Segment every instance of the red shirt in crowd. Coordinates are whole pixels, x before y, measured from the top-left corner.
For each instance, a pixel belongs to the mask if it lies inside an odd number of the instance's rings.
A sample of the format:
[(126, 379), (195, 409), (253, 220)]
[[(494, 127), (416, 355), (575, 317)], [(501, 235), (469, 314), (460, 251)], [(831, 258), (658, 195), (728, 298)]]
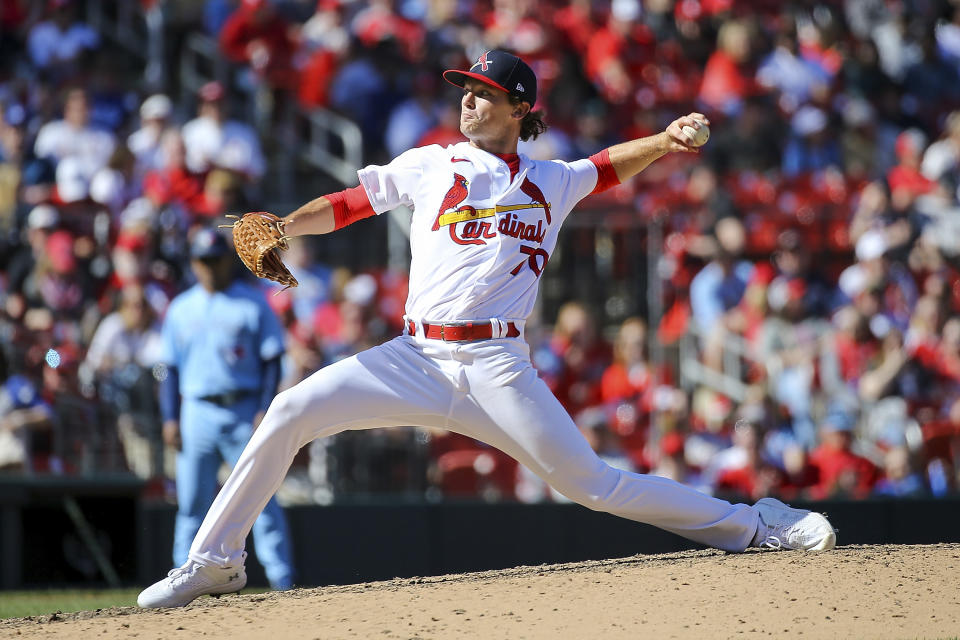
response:
[(777, 469), (768, 465), (755, 466), (748, 465), (738, 468), (726, 469), (719, 474), (716, 481), (716, 488), (718, 492), (730, 493), (754, 500), (761, 498), (772, 493), (779, 494), (784, 482), (783, 474)]
[(634, 366), (629, 369), (621, 363), (615, 362), (604, 371), (601, 381), (601, 394), (603, 402), (609, 402), (640, 397), (644, 396), (650, 389), (653, 379), (649, 368), (645, 366)]
[(560, 8), (554, 13), (553, 22), (556, 30), (560, 36), (563, 43), (580, 55), (585, 55), (591, 39), (597, 28), (592, 13), (590, 3), (583, 3), (571, 2), (567, 6)]
[(638, 468), (647, 468), (649, 464), (644, 451), (647, 442), (649, 427), (649, 418), (652, 408), (654, 381), (653, 372), (645, 365), (641, 364), (628, 368), (621, 363), (615, 362), (604, 370), (600, 383), (600, 396), (604, 404), (624, 403), (632, 406), (632, 411), (617, 410), (613, 417), (611, 428), (620, 438), (620, 445)]
[(722, 110), (730, 104), (739, 101), (755, 92), (756, 85), (752, 78), (743, 72), (735, 60), (728, 54), (721, 50), (716, 50), (710, 57), (706, 64), (700, 90), (700, 98), (711, 107)]
[(232, 61), (250, 64), (259, 71), (263, 72), (274, 86), (293, 87), (296, 83), (296, 74), (293, 69), (291, 60), (296, 47), (289, 34), (289, 24), (265, 0), (244, 0), (239, 8), (230, 15), (223, 27), (219, 37), (220, 47), (225, 56)]
[(553, 393), (570, 414), (575, 414), (589, 407), (597, 405), (600, 400), (600, 382), (605, 365), (610, 359), (609, 349), (604, 343), (597, 341), (582, 345), (573, 345), (566, 340), (555, 336), (550, 342), (550, 349), (561, 362), (560, 366), (552, 373), (542, 375)]
[(311, 55), (301, 72), (297, 90), (297, 94), (301, 104), (307, 107), (325, 107), (329, 101), (329, 90), (330, 84), (340, 65), (340, 56), (335, 52), (324, 49), (320, 49)]
[(407, 60), (414, 61), (422, 59), (424, 51), (424, 30), (422, 24), (398, 14), (388, 3), (375, 3), (357, 13), (352, 22), (351, 28), (359, 41), (367, 48), (373, 48), (379, 43), (391, 40), (397, 43), (402, 54)]
[(879, 352), (879, 347), (875, 340), (858, 341), (843, 333), (838, 333), (834, 341), (834, 346), (839, 365), (841, 377), (848, 382), (857, 382), (862, 374), (868, 370), (872, 361), (876, 358)]
[[(588, 77), (606, 99), (612, 102), (619, 102), (626, 98), (640, 76), (642, 65), (651, 59), (650, 47), (653, 42), (652, 33), (644, 26), (636, 26), (626, 33), (608, 23), (596, 31), (589, 42), (584, 63), (584, 69)], [(611, 74), (611, 69), (621, 69), (624, 75)], [(628, 86), (621, 85), (620, 82), (629, 82)]]
[(868, 460), (845, 449), (839, 449), (823, 444), (811, 452), (809, 459), (810, 466), (815, 470), (817, 479), (815, 485), (810, 489), (811, 497), (818, 499), (825, 498), (837, 493), (849, 495), (858, 498), (863, 498), (869, 495), (878, 478), (877, 468)]
[(166, 169), (148, 172), (144, 179), (144, 194), (159, 207), (171, 203), (180, 204), (192, 214), (209, 216), (217, 213), (215, 205), (209, 202), (204, 192), (205, 182), (205, 175), (191, 172), (184, 167), (171, 167)]
[(891, 192), (906, 191), (915, 195), (923, 195), (932, 191), (935, 187), (937, 183), (922, 175), (919, 170), (907, 166), (899, 165), (892, 168), (888, 173), (887, 178)]

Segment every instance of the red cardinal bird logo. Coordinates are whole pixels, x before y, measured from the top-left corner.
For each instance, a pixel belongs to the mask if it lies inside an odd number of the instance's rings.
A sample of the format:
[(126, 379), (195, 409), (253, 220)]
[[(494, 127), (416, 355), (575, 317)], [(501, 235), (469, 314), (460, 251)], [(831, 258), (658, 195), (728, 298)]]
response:
[(488, 71), (488, 67), (492, 64), (492, 60), (490, 61), (487, 60), (487, 56), (489, 52), (484, 52), (471, 67), (471, 70), (480, 64), (481, 70), (485, 72)]
[(439, 222), (441, 215), (450, 210), (455, 208), (468, 197), (468, 182), (465, 177), (457, 173), (454, 173), (454, 183), (445, 196), (441, 204), (431, 231), (437, 231), (440, 227)]
[(550, 205), (548, 204), (539, 187), (528, 179), (524, 177), (524, 180), (520, 187), (522, 192), (530, 197), (534, 202), (542, 204), (545, 212), (547, 225), (551, 223), (551, 216)]

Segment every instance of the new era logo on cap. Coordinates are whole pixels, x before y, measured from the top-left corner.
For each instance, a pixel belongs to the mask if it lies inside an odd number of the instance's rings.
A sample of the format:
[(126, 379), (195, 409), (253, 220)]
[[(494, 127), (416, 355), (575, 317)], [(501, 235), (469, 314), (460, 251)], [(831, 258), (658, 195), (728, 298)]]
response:
[(502, 90), (527, 102), (532, 106), (536, 103), (537, 85), (536, 77), (532, 69), (520, 58), (501, 50), (490, 50), (482, 54), (471, 67), (469, 71), (448, 70), (443, 73), (443, 77), (449, 82), (463, 88), (466, 78), (472, 78), (478, 80)]

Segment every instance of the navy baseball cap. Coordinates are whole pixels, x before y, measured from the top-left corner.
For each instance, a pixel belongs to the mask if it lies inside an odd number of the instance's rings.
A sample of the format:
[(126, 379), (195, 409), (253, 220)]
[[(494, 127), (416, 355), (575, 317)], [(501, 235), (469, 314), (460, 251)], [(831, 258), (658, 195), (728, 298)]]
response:
[(196, 231), (191, 239), (190, 246), (190, 255), (192, 259), (201, 260), (218, 258), (229, 253), (230, 248), (224, 235), (211, 228), (203, 228)]
[(452, 70), (443, 71), (444, 80), (462, 88), (467, 78), (472, 78), (504, 91), (527, 102), (532, 106), (536, 103), (537, 93), (537, 79), (532, 69), (520, 58), (504, 51), (498, 50), (490, 50), (481, 55), (468, 71)]

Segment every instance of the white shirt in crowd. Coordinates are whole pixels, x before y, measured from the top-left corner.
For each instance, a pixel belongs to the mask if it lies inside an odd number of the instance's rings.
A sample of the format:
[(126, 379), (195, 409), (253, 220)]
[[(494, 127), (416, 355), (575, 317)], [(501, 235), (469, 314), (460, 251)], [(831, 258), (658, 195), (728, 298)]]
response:
[(86, 166), (91, 174), (107, 163), (115, 147), (115, 137), (109, 132), (88, 126), (76, 127), (64, 120), (56, 120), (43, 125), (39, 130), (35, 144), (35, 152), (38, 157), (51, 157), (58, 162), (69, 157), (77, 158)]
[(953, 140), (948, 138), (932, 143), (924, 153), (921, 166), (921, 173), (930, 180), (938, 180), (945, 174), (956, 169), (960, 161), (957, 146)]
[(166, 156), (162, 149), (161, 140), (164, 129), (156, 126), (145, 126), (131, 133), (127, 139), (127, 146), (136, 159), (137, 172), (140, 176), (148, 171), (162, 169), (166, 164)]
[(183, 139), (186, 150), (186, 164), (191, 171), (201, 172), (216, 168), (223, 168), (241, 173), (252, 179), (259, 179), (265, 173), (265, 163), (258, 137), (252, 128), (242, 123), (230, 120), (221, 124), (210, 118), (198, 117), (185, 124), (182, 130)]
[(133, 363), (144, 367), (151, 367), (159, 361), (162, 346), (159, 326), (153, 326), (142, 332), (129, 331), (125, 327), (121, 312), (113, 312), (105, 317), (97, 327), (88, 350), (85, 362), (92, 370), (99, 370), (109, 357), (112, 367)]
[(35, 145), (35, 152), (38, 157), (51, 158), (57, 163), (56, 180), (60, 196), (64, 201), (71, 202), (84, 199), (88, 196), (90, 183), (97, 171), (106, 165), (115, 147), (115, 139), (112, 133), (87, 126), (78, 128), (64, 120), (57, 120), (46, 124), (39, 130)]
[(128, 204), (142, 194), (142, 184), (140, 180), (129, 180), (121, 171), (108, 167), (103, 167), (95, 173), (91, 180), (89, 188), (89, 197), (96, 202), (105, 205), (116, 219), (121, 212)]

